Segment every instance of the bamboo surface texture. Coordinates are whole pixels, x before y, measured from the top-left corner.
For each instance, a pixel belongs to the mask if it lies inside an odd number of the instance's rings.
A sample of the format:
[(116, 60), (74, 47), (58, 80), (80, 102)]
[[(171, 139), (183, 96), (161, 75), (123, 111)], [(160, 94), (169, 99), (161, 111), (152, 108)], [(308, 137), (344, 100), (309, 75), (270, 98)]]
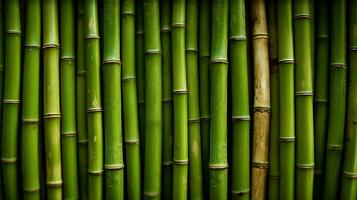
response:
[[(2, 130), (3, 132), (2, 124), (2, 120), (3, 114), (2, 116), (3, 110), (3, 104), (1, 103), (3, 100), (4, 85), (5, 65), (5, 29), (5, 14), (4, 10), (5, 10), (4, 0), (0, 0), (0, 113), (1, 111), (0, 118), (0, 151), (1, 153), (2, 143)], [(0, 173), (0, 198), (4, 198), (3, 183), (3, 174), (4, 173)], [(2, 162), (0, 162), (0, 171), (2, 172)]]

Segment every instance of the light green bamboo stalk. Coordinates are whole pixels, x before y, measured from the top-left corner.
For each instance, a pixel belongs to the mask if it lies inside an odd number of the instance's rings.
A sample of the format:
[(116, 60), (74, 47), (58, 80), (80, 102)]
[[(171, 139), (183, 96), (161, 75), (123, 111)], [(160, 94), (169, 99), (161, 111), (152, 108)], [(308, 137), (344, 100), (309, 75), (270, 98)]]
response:
[[(122, 135), (121, 86), (121, 79), (120, 81), (121, 74), (120, 51), (120, 0), (105, 0), (103, 6), (103, 78), (104, 100), (104, 117), (105, 139), (105, 181), (106, 199), (124, 199), (124, 167), (122, 147)], [(123, 73), (123, 80), (127, 80), (125, 75)], [(98, 194), (98, 198), (102, 198)], [(129, 105), (124, 104), (124, 107)]]
[[(2, 125), (3, 107), (3, 103), (2, 105), (3, 100), (4, 84), (5, 64), (5, 56), (4, 58), (5, 52), (5, 44), (4, 46), (5, 38), (5, 29), (4, 31), (5, 22), (4, 17), (5, 19), (4, 8), (4, 1), (0, 0), (0, 132), (0, 152), (1, 154), (2, 140)], [(4, 198), (3, 193), (4, 195), (3, 188), (3, 178), (2, 162), (0, 162), (0, 198)]]
[(210, 88), (210, 111), (211, 115), (210, 128), (210, 160), (209, 162), (210, 192), (209, 196), (211, 200), (219, 199), (223, 200), (227, 199), (228, 170), (227, 151), (227, 81), (228, 61), (227, 57), (228, 43), (228, 0), (212, 0), (212, 14), (211, 23), (212, 27), (211, 44)]
[[(88, 141), (88, 174), (89, 172), (88, 183), (89, 199), (103, 199), (103, 139), (102, 116), (101, 94), (100, 81), (100, 55), (99, 53), (100, 49), (99, 40), (97, 0), (86, 0), (84, 5), (85, 13), (85, 20), (84, 24), (85, 28), (85, 50), (87, 78), (86, 80), (87, 100), (87, 119)], [(115, 124), (121, 126), (118, 124), (122, 121), (116, 119)], [(122, 164), (118, 166), (114, 166), (115, 169), (122, 168)], [(119, 152), (113, 156), (122, 156)], [(107, 111), (114, 111), (114, 108)], [(117, 9), (117, 14), (119, 14), (119, 9)], [(119, 80), (120, 74), (117, 74)], [(118, 96), (118, 90), (115, 90)], [(116, 143), (121, 141), (112, 141)], [(104, 71), (107, 67), (103, 67)], [(106, 188), (110, 188), (109, 184)], [(119, 38), (119, 35), (115, 36)], [(108, 130), (106, 131), (110, 132), (112, 131)], [(108, 143), (107, 147), (110, 147)]]
[(85, 54), (85, 44), (84, 21), (84, 0), (79, 0), (77, 5), (78, 5), (77, 12), (78, 10), (77, 23), (77, 61), (76, 90), (76, 108), (77, 120), (78, 142), (78, 161), (80, 198), (84, 200), (88, 199), (88, 138), (87, 134), (86, 101), (86, 77)]
[(43, 49), (44, 83), (44, 94), (43, 92), (44, 100), (44, 107), (43, 111), (46, 154), (46, 169), (47, 199), (62, 199), (62, 179), (61, 156), (61, 149), (60, 136), (61, 127), (60, 98), (60, 90), (59, 57), (60, 52), (59, 47), (59, 42), (57, 0), (43, 0), (42, 8), (43, 16)]
[(337, 199), (339, 182), (341, 166), (345, 126), (345, 112), (346, 90), (346, 74), (347, 76), (346, 58), (346, 0), (332, 0), (331, 5), (331, 14), (332, 18), (331, 25), (331, 44), (330, 69), (329, 112), (328, 125), (327, 146), (325, 167), (323, 199)]
[(279, 103), (280, 107), (280, 161), (280, 199), (290, 200), (294, 198), (295, 153), (295, 120), (294, 107), (295, 109), (294, 100), (294, 51), (293, 38), (292, 15), (292, 5), (291, 0), (277, 0), (278, 38), (278, 54), (279, 62), (278, 66), (279, 70), (279, 85), (280, 99)]
[(143, 17), (144, 15), (145, 57), (145, 144), (144, 193), (144, 199), (160, 199), (161, 191), (161, 179), (162, 145), (162, 78), (161, 51), (160, 28), (159, 0), (143, 0), (144, 12)]
[(64, 199), (77, 199), (79, 198), (77, 160), (77, 139), (76, 116), (76, 92), (75, 77), (76, 73), (75, 64), (75, 34), (74, 2), (71, 0), (62, 0), (61, 3), (61, 72), (61, 96), (62, 130), (62, 155), (63, 165)]
[(187, 0), (186, 9), (186, 60), (187, 72), (188, 106), (188, 127), (189, 161), (189, 189), (190, 199), (194, 199), (198, 200), (204, 198), (203, 193), (202, 165), (201, 146), (200, 118), (199, 95), (198, 50), (198, 0)]
[(163, 116), (163, 137), (162, 162), (163, 166), (162, 177), (162, 199), (172, 199), (172, 191), (173, 179), (172, 175), (173, 167), (173, 124), (172, 81), (171, 45), (171, 1), (161, 0), (160, 3), (160, 24), (161, 32), (162, 54), (163, 55), (162, 60), (162, 84), (163, 106), (162, 110)]
[(32, 0), (27, 2), (26, 7), (26, 27), (24, 59), (23, 85), (22, 106), (22, 146), (21, 150), (22, 166), (22, 178), (23, 198), (29, 200), (40, 200), (40, 175), (39, 168), (40, 170), (39, 149), (39, 112), (40, 70), (41, 24), (41, 9), (40, 0)]
[(232, 107), (232, 178), (232, 186), (231, 191), (232, 195), (232, 199), (249, 199), (250, 183), (250, 124), (249, 101), (248, 81), (247, 48), (246, 35), (245, 4), (245, 0), (232, 0), (230, 3), (230, 53), (231, 77)]
[(324, 0), (321, 0), (317, 2), (319, 6), (316, 20), (317, 24), (316, 33), (316, 59), (314, 95), (314, 115), (315, 147), (315, 152), (314, 159), (315, 157), (314, 184), (314, 199), (322, 199), (323, 176), (324, 164), (326, 145), (327, 125), (328, 99), (328, 86), (329, 46), (329, 23), (327, 19), (329, 19), (329, 14), (328, 1)]
[(309, 0), (294, 0), (294, 33), (296, 65), (295, 76), (296, 115), (296, 135), (297, 139), (296, 160), (296, 199), (304, 199), (308, 200), (313, 198), (313, 186), (314, 164), (314, 139), (313, 116), (313, 100), (312, 65), (311, 39), (310, 10), (310, 4)]
[(137, 200), (141, 198), (140, 155), (139, 128), (138, 116), (137, 93), (135, 62), (135, 0), (123, 0), (122, 5), (122, 47), (122, 70), (123, 98), (124, 120), (124, 127), (126, 148), (127, 184), (127, 199)]

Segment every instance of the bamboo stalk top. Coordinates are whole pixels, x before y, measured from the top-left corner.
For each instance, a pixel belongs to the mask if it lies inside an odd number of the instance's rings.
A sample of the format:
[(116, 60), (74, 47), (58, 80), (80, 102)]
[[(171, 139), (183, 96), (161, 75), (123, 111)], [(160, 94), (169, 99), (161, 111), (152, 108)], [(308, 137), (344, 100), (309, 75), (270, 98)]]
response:
[(210, 16), (210, 5), (208, 1), (209, 0), (204, 0), (200, 1), (199, 24), (199, 36), (200, 34), (199, 41), (199, 52), (200, 56), (206, 56), (210, 55), (210, 22), (209, 24)]
[(213, 40), (211, 40), (211, 61), (214, 61), (219, 60), (227, 62), (228, 42), (227, 40), (228, 36), (228, 0), (213, 0), (212, 5), (212, 37), (210, 38), (216, 38)]
[(267, 38), (268, 38), (267, 25), (265, 10), (265, 0), (253, 0), (251, 8), (254, 15), (252, 16), (252, 20), (254, 25), (252, 28), (252, 33), (253, 39), (256, 38), (261, 38), (263, 37), (261, 36), (266, 36), (262, 38)]
[[(350, 47), (352, 51), (356, 51), (357, 49), (357, 23), (350, 23), (349, 31), (350, 37)], [(354, 9), (357, 7), (357, 1), (350, 1), (351, 5), (349, 6), (350, 10), (350, 13), (349, 11), (351, 22), (352, 20), (357, 21), (357, 11), (356, 13)], [(326, 21), (328, 20), (324, 20), (322, 21)]]
[(175, 9), (172, 9), (172, 28), (180, 27), (184, 27), (185, 25), (185, 9), (186, 11), (185, 4), (185, 0), (173, 0), (172, 5), (172, 7)]
[(280, 61), (284, 60), (288, 60), (293, 63), (294, 58), (293, 39), (292, 18), (292, 7), (291, 0), (278, 0), (278, 4), (277, 10), (279, 11), (277, 16), (278, 22), (278, 31), (279, 29), (278, 36), (279, 40), (278, 45), (278, 56)]
[(35, 1), (31, 1), (31, 3), (26, 3), (28, 4), (26, 12), (27, 12), (26, 23), (26, 30), (25, 45), (27, 46), (40, 47), (41, 43), (41, 9), (40, 0), (33, 0)]
[(197, 9), (197, 0), (188, 0), (187, 3), (186, 10), (187, 8), (186, 15), (186, 50), (189, 51), (197, 51), (198, 49), (197, 37), (198, 29), (197, 22), (198, 24), (198, 13), (196, 9)]
[(159, 1), (157, 0), (143, 0), (144, 17), (143, 15), (145, 26), (145, 35), (144, 33), (145, 39), (145, 50), (148, 51), (152, 51), (161, 52), (161, 45), (160, 34), (156, 34), (160, 32), (159, 11)]
[(332, 6), (331, 4), (332, 12), (332, 23), (331, 23), (333, 27), (331, 29), (331, 51), (332, 49), (331, 58), (331, 63), (345, 64), (346, 62), (346, 52), (345, 48), (346, 42), (346, 1), (344, 0), (332, 0)]
[(74, 2), (71, 0), (62, 0), (61, 3), (61, 53), (61, 57), (70, 58), (74, 58), (75, 54), (75, 39), (74, 35), (75, 31), (75, 21), (74, 6)]
[[(85, 34), (87, 39), (92, 38), (99, 38), (99, 34), (98, 17), (97, 4), (96, 0), (86, 0), (84, 1), (85, 7), (85, 15), (86, 21), (89, 22), (84, 24), (87, 26), (89, 26), (85, 28)], [(104, 11), (103, 13), (105, 13)]]
[(109, 60), (116, 61), (120, 60), (120, 17), (119, 19), (120, 8), (119, 1), (115, 0), (108, 0), (104, 3), (103, 12), (103, 19), (106, 21), (103, 24), (103, 58), (104, 62), (108, 61)]
[(232, 13), (230, 16), (230, 38), (234, 40), (238, 40), (237, 39), (244, 41), (246, 40), (246, 36), (245, 13), (245, 5), (244, 1), (240, 2), (241, 1), (230, 1), (230, 13)]
[(21, 22), (20, 15), (21, 17), (20, 1), (18, 0), (13, 0), (9, 1), (6, 1), (5, 8), (5, 26), (6, 32), (8, 32), (10, 31), (14, 33), (21, 33)]
[(170, 14), (171, 8), (171, 1), (165, 1), (167, 0), (160, 2), (160, 9), (161, 15), (160, 22), (161, 32), (169, 32), (171, 29), (171, 12)]
[(124, 0), (120, 1), (122, 2), (122, 9), (121, 13), (123, 17), (125, 16), (129, 16), (134, 17), (135, 15), (135, 0)]
[(54, 45), (58, 46), (59, 45), (58, 24), (58, 17), (57, 0), (44, 0), (43, 3), (42, 7), (43, 15), (43, 26), (43, 44), (46, 45)]

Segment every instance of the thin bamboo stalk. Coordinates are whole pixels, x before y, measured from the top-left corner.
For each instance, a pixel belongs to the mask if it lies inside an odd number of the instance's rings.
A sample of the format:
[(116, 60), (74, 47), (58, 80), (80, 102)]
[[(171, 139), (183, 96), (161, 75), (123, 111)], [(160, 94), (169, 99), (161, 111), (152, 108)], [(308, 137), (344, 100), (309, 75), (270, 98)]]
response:
[(210, 111), (211, 115), (210, 128), (210, 152), (209, 169), (210, 185), (209, 196), (211, 200), (218, 199), (223, 200), (227, 199), (228, 170), (227, 151), (227, 97), (228, 61), (227, 57), (228, 45), (228, 0), (212, 0), (212, 20), (211, 24), (212, 29), (211, 42), (210, 91)]
[(26, 27), (24, 59), (23, 85), (22, 106), (22, 146), (21, 150), (22, 166), (22, 187), (24, 192), (23, 197), (24, 199), (33, 200), (40, 199), (40, 175), (39, 168), (40, 170), (39, 149), (39, 116), (40, 68), (41, 34), (41, 9), (40, 0), (33, 0), (26, 3)]
[(313, 199), (313, 186), (314, 164), (314, 140), (313, 117), (313, 98), (312, 65), (311, 33), (311, 24), (310, 4), (309, 0), (294, 0), (294, 33), (296, 66), (295, 75), (296, 117), (296, 135), (297, 139), (296, 158), (296, 199)]
[[(5, 26), (4, 1), (0, 0), (0, 153), (1, 153), (2, 141), (2, 127), (3, 105), (1, 102), (3, 102), (4, 84), (5, 64), (5, 44), (4, 46), (5, 40), (5, 32), (4, 28)], [(3, 178), (2, 162), (0, 162), (0, 198), (4, 198), (3, 183)]]
[(326, 145), (327, 122), (328, 102), (328, 80), (329, 52), (329, 25), (328, 21), (329, 17), (328, 0), (320, 0), (318, 3), (319, 6), (316, 18), (316, 61), (315, 75), (314, 98), (314, 116), (315, 148), (315, 152), (314, 159), (315, 157), (314, 184), (314, 199), (322, 199), (323, 175)]
[(331, 0), (331, 16), (333, 16), (331, 23), (331, 42), (330, 71), (329, 112), (328, 125), (327, 146), (325, 167), (323, 199), (336, 199), (338, 194), (338, 188), (340, 175), (342, 156), (345, 126), (345, 119), (346, 83), (346, 77), (347, 73), (346, 60), (346, 0)]
[(279, 70), (279, 87), (280, 97), (279, 101), (280, 111), (280, 126), (279, 130), (280, 134), (280, 199), (284, 199), (289, 200), (294, 198), (295, 151), (295, 125), (294, 102), (294, 51), (293, 38), (292, 15), (292, 5), (291, 0), (277, 0), (278, 38), (278, 54), (279, 62), (278, 66)]
[[(103, 195), (103, 139), (102, 116), (101, 94), (100, 81), (100, 54), (98, 17), (97, 2), (96, 0), (86, 0), (84, 4), (85, 16), (85, 20), (84, 24), (85, 30), (85, 39), (86, 37), (85, 46), (86, 67), (87, 75), (86, 83), (87, 97), (87, 119), (88, 141), (88, 183), (89, 199), (102, 199)], [(122, 120), (116, 120), (114, 124), (119, 124)], [(122, 169), (122, 166), (118, 167)], [(119, 153), (116, 155), (120, 156)], [(109, 146), (109, 144), (105, 146)]]
[(254, 112), (253, 139), (252, 171), (252, 199), (264, 199), (266, 194), (266, 182), (267, 178), (269, 157), (268, 158), (269, 148), (269, 131), (270, 109), (270, 88), (269, 65), (268, 37), (265, 7), (265, 0), (254, 0), (251, 7), (252, 13), (252, 41), (253, 53), (254, 75), (254, 103), (253, 108)]
[(315, 0), (311, 0), (309, 1), (310, 17), (310, 33), (311, 37), (310, 41), (311, 49), (311, 73), (312, 73), (311, 77), (313, 85), (312, 86), (314, 92), (315, 69), (315, 34), (316, 30), (315, 25), (316, 17), (315, 4)]
[(88, 137), (87, 133), (86, 102), (86, 76), (85, 53), (85, 44), (84, 21), (84, 8), (83, 10), (84, 0), (79, 0), (77, 6), (78, 4), (77, 29), (77, 61), (76, 90), (76, 108), (77, 120), (78, 142), (78, 161), (80, 198), (84, 200), (88, 199)]
[(62, 154), (63, 166), (64, 198), (69, 199), (79, 199), (78, 180), (78, 173), (77, 166), (78, 162), (77, 157), (77, 138), (76, 115), (76, 92), (75, 77), (76, 73), (75, 64), (75, 25), (74, 4), (73, 0), (62, 0), (61, 3), (61, 56), (61, 96), (62, 130)]
[(204, 199), (203, 193), (202, 170), (201, 138), (200, 125), (199, 88), (198, 59), (198, 0), (187, 0), (186, 9), (186, 36), (186, 59), (187, 75), (188, 103), (188, 130), (189, 138), (188, 136), (189, 154), (189, 176), (188, 180), (189, 182), (189, 194), (190, 199)]
[(127, 199), (137, 200), (141, 198), (141, 193), (140, 158), (139, 126), (138, 117), (137, 90), (135, 64), (135, 0), (123, 0), (122, 5), (122, 56), (122, 82), (123, 86), (122, 91), (123, 91), (124, 127), (126, 149), (127, 183)]
[(270, 71), (270, 78), (271, 100), (271, 112), (270, 127), (269, 150), (269, 160), (268, 183), (268, 199), (272, 200), (279, 199), (280, 170), (279, 169), (279, 82), (278, 59), (278, 51), (277, 28), (277, 7), (276, 0), (269, 0), (268, 3), (268, 23), (269, 45)]
[(162, 164), (163, 168), (162, 175), (162, 199), (172, 199), (173, 175), (172, 173), (173, 169), (173, 118), (172, 81), (172, 66), (171, 55), (172, 57), (171, 48), (171, 1), (163, 0), (160, 3), (160, 23), (161, 33), (162, 55), (162, 84), (163, 106), (162, 110), (163, 116), (163, 135)]
[(161, 176), (162, 148), (162, 72), (161, 53), (160, 28), (159, 0), (144, 0), (143, 3), (144, 13), (145, 59), (145, 146), (144, 193), (144, 199), (160, 199), (161, 191)]
[[(121, 80), (120, 41), (120, 0), (105, 0), (103, 6), (103, 73), (104, 105), (105, 152), (105, 181), (106, 199), (124, 199), (124, 167), (122, 145), (122, 119), (121, 96)], [(123, 74), (123, 85), (128, 80), (126, 74)], [(130, 124), (127, 124), (126, 128), (130, 128)], [(129, 105), (123, 104), (124, 107)], [(133, 143), (138, 142), (137, 139)], [(133, 166), (129, 166), (134, 170)], [(127, 170), (130, 172), (131, 168)]]
[(230, 55), (231, 77), (232, 107), (232, 155), (232, 186), (231, 190), (232, 194), (232, 199), (249, 199), (250, 183), (250, 124), (249, 101), (248, 78), (247, 51), (246, 25), (245, 0), (234, 0), (230, 2)]
[(43, 16), (43, 54), (44, 62), (43, 60), (44, 70), (44, 94), (43, 92), (44, 100), (44, 107), (43, 111), (46, 154), (46, 170), (47, 174), (46, 178), (47, 190), (47, 199), (62, 199), (62, 174), (61, 151), (61, 145), (60, 141), (61, 133), (61, 128), (60, 97), (60, 91), (59, 56), (60, 52), (59, 45), (58, 19), (57, 4), (57, 0), (44, 0), (42, 8)]

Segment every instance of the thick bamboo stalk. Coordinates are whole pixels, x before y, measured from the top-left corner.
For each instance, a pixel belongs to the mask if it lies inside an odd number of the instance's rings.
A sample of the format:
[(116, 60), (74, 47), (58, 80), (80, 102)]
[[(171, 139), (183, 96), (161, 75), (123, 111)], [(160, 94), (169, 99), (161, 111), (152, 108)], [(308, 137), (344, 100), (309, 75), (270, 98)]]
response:
[(346, 0), (332, 0), (331, 5), (331, 14), (332, 18), (331, 25), (331, 43), (330, 69), (329, 112), (328, 125), (327, 146), (325, 167), (323, 199), (337, 199), (339, 182), (341, 166), (345, 126), (345, 117), (346, 85), (346, 75), (347, 75), (346, 58)]
[(294, 199), (295, 167), (295, 120), (294, 107), (295, 109), (294, 100), (294, 51), (293, 38), (292, 15), (292, 5), (291, 0), (277, 0), (278, 38), (278, 54), (279, 62), (278, 66), (279, 70), (279, 86), (280, 126), (280, 198), (288, 200)]
[(357, 199), (357, 105), (357, 40), (357, 13), (353, 11), (357, 5), (357, 1), (353, 0), (354, 1), (350, 1), (348, 19), (349, 17), (349, 52), (350, 50), (349, 59), (349, 64), (350, 68), (349, 73), (348, 87), (347, 112), (346, 135), (345, 143), (346, 147), (344, 154), (344, 162), (342, 172), (341, 190), (341, 194), (340, 199), (346, 199), (353, 200)]
[(22, 146), (21, 150), (22, 166), (22, 184), (24, 199), (33, 200), (40, 200), (40, 175), (39, 168), (40, 170), (39, 149), (39, 116), (40, 68), (41, 34), (41, 9), (40, 0), (32, 0), (27, 2), (26, 7), (26, 27), (25, 40), (24, 63), (23, 81), (22, 110)]
[(78, 183), (77, 156), (77, 139), (76, 116), (76, 92), (75, 77), (76, 73), (75, 64), (75, 27), (74, 2), (71, 0), (62, 0), (61, 3), (61, 99), (62, 127), (61, 131), (62, 137), (62, 149), (63, 171), (63, 180), (64, 198), (69, 199), (78, 199), (79, 197)]
[(162, 175), (162, 199), (172, 199), (173, 175), (172, 173), (173, 169), (173, 111), (172, 88), (172, 66), (171, 55), (172, 57), (171, 48), (171, 1), (163, 0), (160, 3), (160, 23), (161, 33), (162, 55), (162, 90), (163, 106), (162, 110), (163, 116), (163, 129), (162, 164), (163, 168)]
[(313, 117), (313, 94), (312, 71), (312, 59), (311, 44), (310, 5), (309, 0), (294, 0), (294, 23), (295, 59), (296, 63), (295, 78), (296, 113), (296, 136), (297, 140), (296, 157), (296, 199), (304, 199), (308, 200), (313, 198), (313, 184), (314, 162), (314, 140)]
[(249, 100), (248, 79), (247, 50), (246, 25), (245, 0), (232, 0), (230, 3), (230, 55), (231, 77), (232, 107), (232, 177), (232, 186), (231, 191), (232, 195), (232, 199), (249, 199), (250, 193), (250, 123)]
[[(124, 199), (124, 169), (122, 139), (122, 123), (121, 92), (121, 72), (120, 49), (120, 0), (105, 0), (103, 6), (103, 78), (104, 100), (104, 118), (105, 140), (105, 183), (106, 199)], [(127, 79), (127, 74), (123, 74), (123, 84), (129, 80), (136, 80), (134, 79)], [(128, 172), (135, 169), (132, 165)], [(131, 128), (128, 123), (126, 129)], [(133, 143), (138, 143), (137, 138)], [(124, 107), (129, 105), (127, 104), (123, 104)], [(132, 156), (128, 159), (134, 159)], [(132, 177), (128, 173), (128, 177)], [(135, 88), (132, 89), (136, 92)]]
[(212, 16), (211, 24), (212, 28), (211, 43), (210, 88), (210, 111), (211, 115), (210, 128), (210, 146), (209, 175), (210, 183), (209, 196), (211, 200), (219, 199), (223, 200), (227, 199), (228, 170), (227, 147), (227, 97), (228, 61), (227, 57), (228, 45), (228, 17), (229, 13), (228, 6), (228, 0), (212, 0)]
[(122, 87), (123, 95), (124, 127), (126, 151), (127, 194), (127, 199), (137, 200), (141, 198), (140, 154), (139, 129), (138, 115), (137, 94), (136, 74), (135, 65), (135, 0), (123, 0), (122, 5), (122, 37), (121, 35), (122, 47)]
[(266, 182), (267, 178), (269, 157), (268, 158), (269, 140), (269, 131), (270, 109), (270, 87), (269, 64), (268, 38), (266, 14), (265, 9), (265, 0), (254, 0), (251, 7), (252, 13), (252, 41), (253, 53), (254, 75), (254, 103), (253, 107), (254, 113), (253, 138), (252, 167), (252, 199), (265, 199), (266, 191)]
[[(1, 154), (2, 140), (2, 130), (3, 102), (4, 83), (5, 65), (5, 56), (4, 58), (5, 52), (5, 44), (4, 46), (5, 40), (5, 32), (4, 28), (5, 26), (5, 22), (4, 17), (5, 19), (4, 5), (4, 1), (0, 0), (0, 152)], [(2, 162), (0, 162), (0, 198), (4, 198), (3, 185), (3, 178)]]
[(279, 158), (279, 82), (278, 59), (278, 55), (277, 20), (277, 7), (276, 0), (269, 0), (268, 3), (268, 23), (269, 45), (270, 72), (271, 105), (270, 133), (269, 142), (269, 160), (268, 183), (268, 199), (272, 200), (279, 199), (279, 185), (280, 181)]
[(88, 143), (86, 109), (86, 77), (85, 54), (85, 44), (84, 21), (84, 15), (83, 0), (79, 0), (77, 5), (78, 5), (77, 12), (78, 10), (77, 23), (77, 61), (76, 65), (77, 69), (76, 82), (76, 105), (78, 140), (78, 166), (80, 198), (84, 200), (88, 199)]
[[(87, 119), (88, 141), (88, 183), (89, 199), (102, 199), (103, 195), (103, 139), (102, 116), (101, 94), (100, 81), (100, 55), (99, 34), (97, 2), (96, 0), (86, 0), (84, 4), (85, 14), (85, 20), (84, 24), (85, 30), (85, 39), (86, 37), (85, 46), (86, 67), (87, 75), (86, 83), (87, 99)], [(115, 124), (119, 124), (121, 121), (116, 119)], [(115, 166), (115, 169), (123, 167), (120, 164), (119, 167)], [(118, 8), (116, 12), (120, 12)], [(119, 93), (117, 89), (115, 93)], [(117, 140), (112, 142), (118, 142)], [(111, 109), (111, 111), (116, 109)], [(109, 146), (109, 144), (105, 146)], [(119, 153), (117, 153), (118, 157)]]
[(162, 76), (161, 53), (160, 28), (159, 0), (144, 0), (143, 3), (144, 9), (145, 55), (145, 144), (144, 193), (144, 199), (160, 199), (161, 191), (161, 176), (162, 150)]
[(61, 149), (60, 136), (61, 124), (60, 101), (60, 83), (59, 56), (60, 52), (59, 45), (58, 18), (58, 9), (57, 0), (44, 0), (42, 8), (43, 16), (43, 47), (44, 83), (44, 94), (43, 92), (44, 100), (44, 107), (43, 111), (46, 154), (46, 169), (47, 199), (62, 199), (62, 176)]
[(328, 0), (320, 0), (318, 3), (319, 6), (316, 20), (317, 24), (316, 31), (316, 60), (314, 94), (314, 118), (315, 146), (314, 150), (315, 154), (314, 156), (315, 160), (314, 181), (314, 199), (321, 199), (322, 196), (324, 165), (326, 145), (327, 126), (328, 98), (328, 87), (329, 57), (329, 23), (327, 19), (329, 19), (329, 15)]
[(200, 123), (199, 90), (198, 55), (198, 0), (187, 0), (186, 9), (186, 53), (187, 80), (188, 100), (188, 129), (189, 161), (189, 179), (188, 177), (189, 185), (189, 197), (196, 200), (204, 198), (203, 194), (202, 169), (201, 139)]

